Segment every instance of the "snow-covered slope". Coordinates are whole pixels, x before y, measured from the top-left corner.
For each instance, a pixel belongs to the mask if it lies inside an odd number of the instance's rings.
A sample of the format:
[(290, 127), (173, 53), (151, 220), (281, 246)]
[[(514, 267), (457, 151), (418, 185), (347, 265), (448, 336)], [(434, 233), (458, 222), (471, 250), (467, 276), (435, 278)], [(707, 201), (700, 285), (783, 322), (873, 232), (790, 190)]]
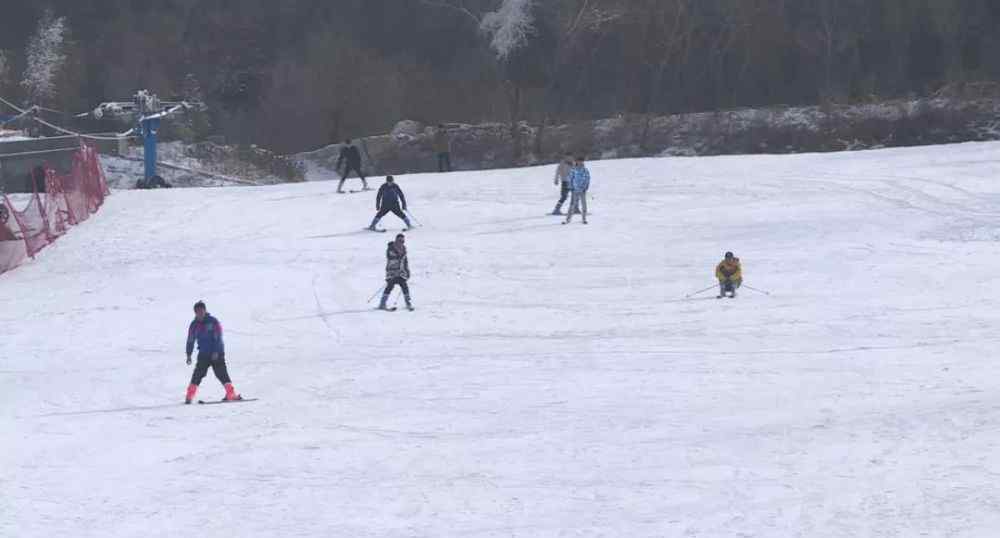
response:
[[(791, 537), (932, 536), (993, 537), (1000, 528), (1000, 377), (996, 364), (1000, 143), (843, 154), (636, 160), (593, 163), (592, 224), (563, 226), (548, 213), (555, 197), (550, 168), (401, 177), (399, 181), (423, 227), (408, 236), (416, 312), (376, 313), (366, 301), (381, 283), (387, 234), (359, 232), (373, 213), (374, 194), (338, 195), (330, 182), (257, 188), (117, 192), (97, 216), (0, 281), (0, 537), (584, 536)], [(226, 327), (228, 361), (238, 390), (261, 401), (209, 407), (179, 405), (190, 374), (182, 350), (195, 300), (204, 299)], [(727, 249), (742, 257), (748, 285), (774, 293), (771, 297), (745, 290), (736, 301), (683, 295), (713, 284), (713, 268)], [(217, 398), (222, 390), (210, 374), (200, 396)]]

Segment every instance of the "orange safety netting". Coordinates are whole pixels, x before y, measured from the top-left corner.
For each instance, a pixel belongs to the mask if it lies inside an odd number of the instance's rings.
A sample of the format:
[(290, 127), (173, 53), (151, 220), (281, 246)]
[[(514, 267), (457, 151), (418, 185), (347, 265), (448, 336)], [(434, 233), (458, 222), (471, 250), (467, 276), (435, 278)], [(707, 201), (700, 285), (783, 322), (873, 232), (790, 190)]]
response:
[(82, 143), (80, 148), (74, 155), (70, 174), (60, 175), (46, 165), (45, 193), (37, 193), (37, 183), (32, 180), (35, 190), (24, 208), (18, 210), (5, 193), (0, 201), (0, 274), (8, 271), (34, 256), (69, 230), (70, 226), (81, 223), (98, 210), (110, 192), (95, 149)]

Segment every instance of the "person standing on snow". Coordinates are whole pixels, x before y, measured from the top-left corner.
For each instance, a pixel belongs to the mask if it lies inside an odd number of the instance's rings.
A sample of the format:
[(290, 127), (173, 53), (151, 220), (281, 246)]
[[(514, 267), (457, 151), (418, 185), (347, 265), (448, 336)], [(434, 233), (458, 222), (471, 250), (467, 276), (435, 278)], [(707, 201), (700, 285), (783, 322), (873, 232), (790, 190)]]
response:
[(346, 180), (351, 171), (354, 170), (363, 182), (363, 190), (369, 190), (367, 182), (361, 168), (361, 155), (355, 144), (354, 146), (351, 139), (345, 141), (344, 145), (341, 149), (336, 167), (339, 173), (342, 165), (346, 164), (344, 171), (341, 175), (341, 179), (338, 188), (338, 193), (343, 193), (343, 187)]
[(195, 318), (189, 326), (186, 348), (187, 364), (192, 364), (192, 354), (196, 342), (198, 347), (197, 362), (186, 394), (185, 403), (190, 404), (195, 396), (200, 384), (210, 367), (219, 381), (223, 384), (225, 391), (224, 401), (241, 400), (242, 396), (237, 393), (232, 383), (226, 367), (222, 326), (216, 318), (207, 313), (206, 304), (199, 300), (194, 306)]
[(409, 288), (407, 283), (410, 273), (404, 234), (399, 233), (393, 242), (388, 243), (386, 255), (386, 284), (378, 309), (383, 310), (389, 310), (387, 303), (389, 297), (397, 284), (401, 288), (405, 301), (408, 310), (413, 311)]
[(572, 194), (570, 206), (566, 219), (562, 224), (567, 224), (571, 222), (572, 218), (575, 213), (582, 213), (583, 224), (588, 224), (587, 217), (587, 194), (590, 184), (590, 174), (584, 164), (584, 158), (581, 156), (576, 158), (575, 162), (569, 174), (569, 181)]
[(560, 192), (560, 197), (551, 215), (562, 215), (562, 207), (569, 197), (570, 191), (569, 174), (573, 167), (574, 163), (573, 157), (569, 154), (566, 154), (563, 159), (558, 165), (555, 172), (554, 185), (561, 187)]
[(386, 181), (380, 188), (377, 193), (376, 202), (376, 207), (377, 213), (370, 225), (368, 229), (372, 231), (377, 231), (376, 226), (381, 219), (390, 212), (394, 214), (404, 221), (409, 231), (412, 227), (410, 221), (404, 212), (407, 208), (406, 198), (399, 186), (395, 183), (392, 175), (386, 177)]
[(724, 260), (717, 265), (715, 274), (720, 284), (720, 291), (718, 298), (724, 298), (728, 292), (730, 298), (735, 298), (737, 289), (741, 287), (742, 283), (742, 271), (740, 259), (734, 256), (733, 252), (726, 252)]
[(452, 168), (450, 156), (450, 141), (449, 136), (443, 124), (439, 124), (435, 132), (433, 139), (433, 144), (434, 150), (437, 156), (439, 172), (451, 172)]

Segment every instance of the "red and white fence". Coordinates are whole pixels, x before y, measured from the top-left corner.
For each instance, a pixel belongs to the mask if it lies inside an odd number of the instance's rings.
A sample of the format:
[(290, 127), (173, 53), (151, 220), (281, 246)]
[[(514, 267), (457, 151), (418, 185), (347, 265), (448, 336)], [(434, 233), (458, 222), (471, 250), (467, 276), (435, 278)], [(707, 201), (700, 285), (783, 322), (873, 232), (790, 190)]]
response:
[(6, 193), (0, 201), (0, 274), (15, 268), (27, 259), (31, 258), (74, 226), (84, 221), (99, 209), (109, 192), (96, 149), (81, 143), (80, 149), (74, 154), (71, 172), (63, 176), (46, 166), (45, 193), (37, 193), (37, 182), (32, 182), (35, 189), (24, 208), (18, 210)]

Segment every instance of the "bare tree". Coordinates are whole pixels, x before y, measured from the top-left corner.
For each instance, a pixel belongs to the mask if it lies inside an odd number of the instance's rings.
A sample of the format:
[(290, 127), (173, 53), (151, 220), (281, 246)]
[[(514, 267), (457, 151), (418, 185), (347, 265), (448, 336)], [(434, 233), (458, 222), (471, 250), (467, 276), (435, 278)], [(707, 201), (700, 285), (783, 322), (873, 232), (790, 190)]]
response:
[(849, 57), (849, 53), (857, 46), (858, 36), (865, 17), (858, 17), (864, 6), (850, 0), (813, 0), (812, 16), (810, 22), (800, 29), (798, 40), (799, 47), (818, 60), (822, 70), (821, 96), (823, 100), (830, 100), (843, 93), (850, 85), (850, 73), (838, 69)]
[[(574, 56), (579, 53), (588, 37), (593, 44), (599, 44), (625, 16), (626, 10), (616, 0), (566, 0), (557, 4), (554, 27), (556, 27), (554, 49), (548, 68), (548, 83), (545, 89), (545, 102), (542, 119), (536, 133), (534, 152), (540, 156), (544, 154), (544, 144), (547, 125), (561, 120), (568, 102), (574, 93), (563, 87), (564, 71), (568, 70)], [(584, 81), (584, 77), (577, 77), (577, 90)], [(595, 46), (592, 53), (600, 48)]]
[(478, 13), (469, 8), (463, 0), (422, 0), (422, 4), (434, 8), (447, 9), (460, 14), (476, 24), (477, 29), (487, 39), (487, 43), (496, 60), (496, 67), (504, 81), (504, 86), (508, 99), (508, 115), (515, 158), (519, 157), (523, 150), (520, 123), (522, 117), (523, 99), (523, 77), (519, 77), (514, 74), (519, 62), (526, 59), (520, 54), (536, 33), (534, 12), (537, 6), (535, 0), (498, 0), (494, 10)]

